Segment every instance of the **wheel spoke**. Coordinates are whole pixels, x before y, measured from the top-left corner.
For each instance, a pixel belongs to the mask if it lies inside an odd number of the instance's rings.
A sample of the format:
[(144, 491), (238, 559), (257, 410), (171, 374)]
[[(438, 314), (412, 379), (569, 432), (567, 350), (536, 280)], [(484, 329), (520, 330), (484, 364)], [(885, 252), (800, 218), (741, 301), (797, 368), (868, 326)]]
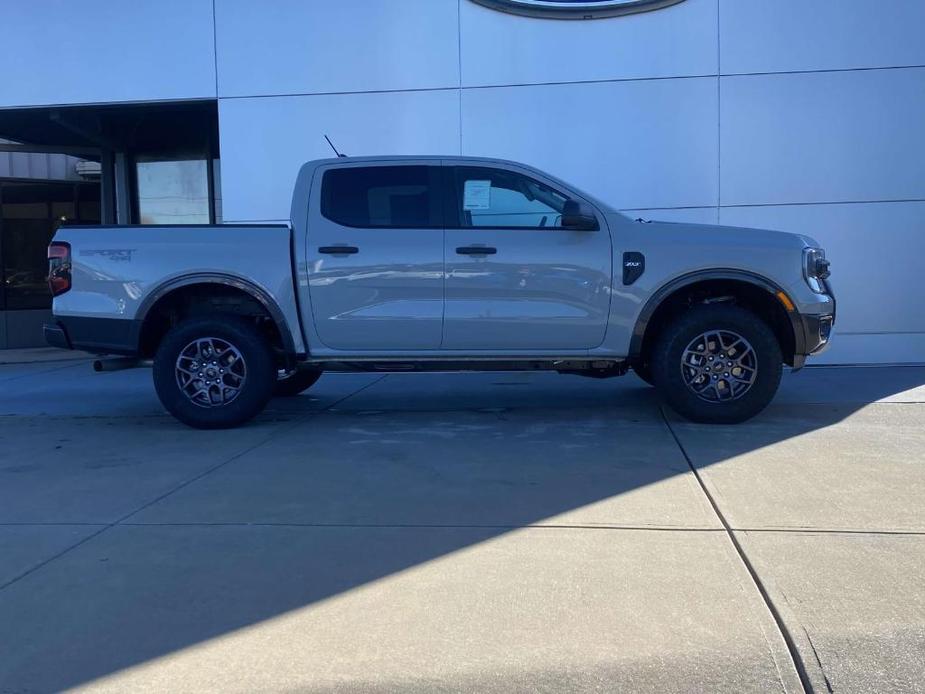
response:
[(681, 361), (682, 377), (687, 387), (700, 398), (710, 402), (726, 402), (740, 398), (753, 386), (757, 376), (757, 356), (754, 349), (744, 336), (729, 330), (707, 330), (694, 338), (682, 352)]
[(190, 342), (178, 355), (175, 366), (175, 374), (178, 387), (191, 402), (201, 407), (220, 407), (228, 404), (236, 399), (245, 385), (247, 378), (247, 368), (243, 355), (237, 347), (224, 339), (213, 337), (203, 337)]

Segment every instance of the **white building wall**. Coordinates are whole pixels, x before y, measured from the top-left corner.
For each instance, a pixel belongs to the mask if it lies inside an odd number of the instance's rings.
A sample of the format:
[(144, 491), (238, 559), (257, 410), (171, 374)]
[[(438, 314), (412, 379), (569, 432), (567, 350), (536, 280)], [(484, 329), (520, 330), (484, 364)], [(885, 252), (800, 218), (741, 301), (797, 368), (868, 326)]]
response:
[(212, 0), (17, 0), (4, 0), (0, 5), (0, 65), (4, 71), (0, 87), (0, 108), (27, 106), (166, 100), (215, 97), (215, 57), (213, 39)]
[(245, 0), (217, 0), (218, 73), (225, 215), (230, 220), (286, 219), (289, 187), (302, 160), (330, 154), (321, 134), (325, 132), (348, 154), (457, 152), (513, 158), (550, 170), (633, 214), (659, 219), (757, 226), (807, 233), (823, 242), (832, 257), (840, 302), (836, 339), (824, 362), (925, 361), (925, 312), (919, 308), (917, 267), (925, 252), (925, 67), (925, 44), (918, 35), (925, 24), (925, 4), (919, 0), (890, 0), (888, 4), (857, 0), (688, 0), (665, 10), (606, 20), (558, 22), (497, 13), (467, 0), (346, 0), (336, 3), (277, 2), (272, 13)]
[[(286, 220), (289, 191), (301, 161), (330, 155), (323, 133), (349, 154), (456, 153), (509, 157), (548, 169), (635, 215), (660, 219), (759, 226), (806, 233), (821, 240), (830, 253), (840, 302), (836, 338), (824, 360), (831, 362), (925, 361), (925, 313), (919, 304), (922, 282), (916, 271), (925, 250), (925, 127), (925, 3), (920, 0), (690, 0), (650, 13), (592, 21), (555, 21), (506, 15), (465, 0), (213, 0), (193, 0), (85, 1), (45, 0), (48, 14), (16, 2), (0, 43), (0, 58), (10, 73), (29, 76), (0, 88), (0, 106), (219, 97), (223, 211), (226, 221)], [(61, 55), (76, 55), (63, 80)], [(76, 37), (99, 36), (102, 25), (106, 39), (87, 42)]]

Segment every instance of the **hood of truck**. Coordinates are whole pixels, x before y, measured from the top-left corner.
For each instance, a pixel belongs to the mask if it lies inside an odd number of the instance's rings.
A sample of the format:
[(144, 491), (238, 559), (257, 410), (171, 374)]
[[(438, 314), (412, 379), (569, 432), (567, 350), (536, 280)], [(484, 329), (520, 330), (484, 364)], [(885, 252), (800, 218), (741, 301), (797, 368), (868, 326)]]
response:
[(818, 246), (818, 242), (808, 236), (786, 232), (746, 227), (705, 224), (653, 221), (636, 222), (639, 234), (651, 236), (665, 242), (676, 243), (682, 246), (688, 246), (693, 244), (706, 246), (737, 247), (753, 250), (763, 248), (782, 250), (789, 249), (801, 251), (805, 246)]

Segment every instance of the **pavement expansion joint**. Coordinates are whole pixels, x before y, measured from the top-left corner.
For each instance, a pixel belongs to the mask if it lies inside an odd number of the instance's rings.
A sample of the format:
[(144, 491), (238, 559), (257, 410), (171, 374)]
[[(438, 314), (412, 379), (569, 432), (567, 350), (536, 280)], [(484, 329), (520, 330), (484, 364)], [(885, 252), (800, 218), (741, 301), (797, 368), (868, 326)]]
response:
[(719, 506), (707, 487), (684, 446), (672, 427), (671, 422), (665, 411), (661, 409), (662, 419), (674, 439), (703, 493), (706, 497), (723, 527), (727, 536), (740, 560), (751, 577), (754, 585), (771, 615), (786, 646), (803, 688), (806, 694), (814, 694), (814, 689), (804, 661), (789, 629), (773, 601), (757, 571), (745, 552)]

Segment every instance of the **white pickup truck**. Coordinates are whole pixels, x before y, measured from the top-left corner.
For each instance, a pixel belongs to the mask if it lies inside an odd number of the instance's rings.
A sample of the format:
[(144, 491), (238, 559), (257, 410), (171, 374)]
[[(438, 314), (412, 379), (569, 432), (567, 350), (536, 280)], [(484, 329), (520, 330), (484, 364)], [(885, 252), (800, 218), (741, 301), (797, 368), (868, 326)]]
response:
[(274, 395), (295, 395), (311, 386), (324, 371), (493, 370), (545, 369), (595, 377), (620, 376), (630, 368), (656, 388), (671, 407), (693, 421), (739, 423), (761, 411), (774, 396), (785, 364), (796, 369), (827, 344), (836, 313), (827, 259), (813, 239), (786, 233), (716, 226), (635, 221), (564, 182), (528, 166), (506, 161), (458, 157), (378, 157), (317, 160), (302, 166), (293, 191), (291, 225), (148, 226), (62, 227), (49, 247), (49, 280), (54, 296), (54, 322), (45, 328), (47, 342), (53, 345), (127, 357), (130, 364), (153, 362), (154, 386), (165, 408), (185, 424), (203, 428), (235, 426), (253, 418)]

